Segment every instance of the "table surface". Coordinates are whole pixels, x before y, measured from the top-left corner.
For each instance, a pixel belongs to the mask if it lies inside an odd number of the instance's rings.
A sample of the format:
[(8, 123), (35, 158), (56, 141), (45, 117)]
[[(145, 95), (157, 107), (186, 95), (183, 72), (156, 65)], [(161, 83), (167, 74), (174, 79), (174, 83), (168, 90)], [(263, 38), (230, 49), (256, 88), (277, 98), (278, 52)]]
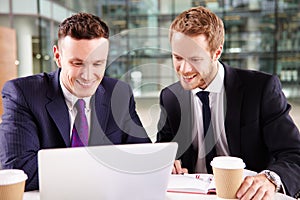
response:
[[(209, 195), (197, 194), (193, 194), (177, 193), (167, 192), (165, 200), (216, 200), (218, 199), (216, 195)], [(39, 193), (38, 191), (31, 191), (29, 192), (25, 192), (24, 195), (23, 200), (40, 200)], [(295, 199), (288, 196), (280, 193), (276, 193), (273, 199), (274, 200), (295, 200)]]
[[(165, 200), (221, 200), (216, 195), (198, 194), (192, 193), (172, 192), (167, 192), (166, 195)], [(25, 192), (24, 195), (23, 200), (40, 200), (40, 198), (39, 191), (32, 191), (30, 192)], [(286, 195), (280, 193), (276, 193), (274, 196), (273, 200), (295, 200), (295, 199)], [(243, 175), (251, 175), (252, 172), (248, 170), (245, 170), (244, 172), (245, 174)], [(185, 184), (190, 184), (186, 182), (182, 182), (182, 180), (180, 179), (180, 183)], [(179, 180), (175, 179), (170, 179), (170, 181), (175, 181), (175, 182)]]

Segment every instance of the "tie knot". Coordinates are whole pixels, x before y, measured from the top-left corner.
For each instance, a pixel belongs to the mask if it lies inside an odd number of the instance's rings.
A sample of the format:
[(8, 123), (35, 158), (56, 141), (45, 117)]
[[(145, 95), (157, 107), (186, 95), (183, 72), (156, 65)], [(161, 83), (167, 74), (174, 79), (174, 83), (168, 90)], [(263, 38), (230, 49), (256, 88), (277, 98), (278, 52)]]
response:
[(199, 91), (201, 92), (197, 92), (196, 94), (200, 99), (202, 103), (202, 104), (209, 105), (209, 92), (205, 91)]
[(75, 106), (77, 110), (77, 112), (82, 113), (86, 112), (85, 111), (85, 101), (82, 99), (78, 99), (76, 103), (75, 102)]

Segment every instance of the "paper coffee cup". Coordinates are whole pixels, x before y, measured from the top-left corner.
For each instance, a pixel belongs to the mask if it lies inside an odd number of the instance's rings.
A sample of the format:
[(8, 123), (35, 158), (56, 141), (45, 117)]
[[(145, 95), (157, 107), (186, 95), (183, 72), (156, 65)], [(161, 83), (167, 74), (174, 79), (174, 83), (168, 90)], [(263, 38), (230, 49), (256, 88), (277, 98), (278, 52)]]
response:
[(3, 200), (22, 200), (23, 198), (24, 190), (25, 186), (25, 182), (28, 178), (26, 174), (21, 170), (15, 169), (3, 169), (5, 170), (0, 170), (0, 199)]
[(236, 194), (243, 180), (243, 171), (245, 167), (245, 164), (242, 159), (236, 157), (224, 156), (218, 156), (220, 157), (215, 157), (211, 163), (211, 165), (213, 169), (214, 178), (216, 187), (216, 192), (218, 197), (224, 199), (237, 199)]

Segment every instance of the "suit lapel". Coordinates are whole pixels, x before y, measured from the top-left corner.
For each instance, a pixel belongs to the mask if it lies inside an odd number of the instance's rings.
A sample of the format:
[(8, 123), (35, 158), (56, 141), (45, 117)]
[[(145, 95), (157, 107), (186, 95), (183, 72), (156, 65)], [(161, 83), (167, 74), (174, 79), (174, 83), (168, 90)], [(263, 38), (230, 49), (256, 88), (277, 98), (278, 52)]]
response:
[(107, 93), (102, 85), (101, 86), (101, 83), (96, 92), (92, 102), (92, 106), (93, 106), (92, 110), (91, 127), (91, 131), (89, 143), (91, 145), (96, 145), (107, 144), (107, 142), (105, 139), (105, 131), (107, 126), (109, 114), (109, 108), (110, 104), (109, 102), (110, 98), (109, 98)]
[(50, 100), (48, 104), (46, 105), (46, 109), (56, 125), (66, 145), (66, 146), (70, 146), (70, 126), (69, 115), (66, 103), (65, 102), (63, 94), (59, 84), (59, 71), (61, 70), (57, 70), (54, 75), (54, 77), (51, 81), (52, 81), (52, 86), (53, 87), (49, 88), (48, 97)]
[(230, 154), (234, 156), (240, 156), (241, 146), (240, 123), (241, 111), (241, 106), (244, 93), (244, 89), (242, 86), (241, 81), (238, 76), (235, 70), (226, 65), (226, 64), (222, 63), (225, 67), (225, 79), (224, 81), (226, 97), (227, 106), (225, 106), (226, 113), (225, 116), (226, 116), (225, 121), (225, 128)]
[[(70, 146), (70, 124), (68, 108), (67, 108), (61, 88), (59, 84), (59, 74), (60, 70), (58, 69), (55, 73), (53, 78), (50, 81), (52, 82), (52, 86), (49, 90), (47, 95), (50, 100), (48, 104), (46, 105), (46, 109), (56, 125), (66, 145), (66, 146)], [(92, 137), (90, 139), (91, 145), (103, 144), (101, 143), (105, 135), (104, 134), (107, 126), (109, 110), (109, 98), (103, 86), (101, 84), (96, 91), (92, 104), (94, 107), (92, 110), (91, 129), (91, 133)]]

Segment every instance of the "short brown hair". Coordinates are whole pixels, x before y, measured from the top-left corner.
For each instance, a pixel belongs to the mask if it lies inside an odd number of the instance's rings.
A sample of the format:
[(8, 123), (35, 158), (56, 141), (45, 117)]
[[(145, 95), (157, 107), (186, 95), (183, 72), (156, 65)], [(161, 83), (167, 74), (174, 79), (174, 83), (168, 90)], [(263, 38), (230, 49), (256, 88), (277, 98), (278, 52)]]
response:
[(67, 18), (59, 25), (58, 32), (58, 40), (67, 36), (69, 36), (76, 39), (91, 39), (98, 38), (102, 37), (108, 39), (109, 35), (109, 29), (106, 23), (103, 21), (97, 16), (91, 14), (85, 13), (77, 13)]
[(221, 44), (222, 46), (224, 42), (224, 36), (225, 32), (224, 29), (224, 25), (221, 19), (215, 14), (209, 10), (201, 6), (197, 7), (193, 7), (188, 10), (183, 12), (176, 17), (172, 23), (170, 27), (170, 31), (169, 38), (171, 41), (174, 32), (179, 32), (191, 37), (200, 35), (202, 34), (206, 36), (211, 53), (217, 50)]

